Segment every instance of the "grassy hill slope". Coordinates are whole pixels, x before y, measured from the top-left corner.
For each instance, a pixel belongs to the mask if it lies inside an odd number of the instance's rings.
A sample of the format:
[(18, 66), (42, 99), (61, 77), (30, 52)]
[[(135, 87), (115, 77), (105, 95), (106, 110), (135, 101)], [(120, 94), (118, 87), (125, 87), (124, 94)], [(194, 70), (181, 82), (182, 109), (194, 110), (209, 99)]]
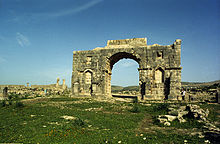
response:
[[(217, 81), (205, 82), (181, 82), (182, 86), (185, 87), (202, 87), (215, 85), (217, 85), (215, 84), (220, 85), (220, 80), (215, 80)], [(125, 87), (113, 85), (112, 88), (112, 92), (127, 91), (137, 91), (139, 90), (139, 86), (129, 86)]]

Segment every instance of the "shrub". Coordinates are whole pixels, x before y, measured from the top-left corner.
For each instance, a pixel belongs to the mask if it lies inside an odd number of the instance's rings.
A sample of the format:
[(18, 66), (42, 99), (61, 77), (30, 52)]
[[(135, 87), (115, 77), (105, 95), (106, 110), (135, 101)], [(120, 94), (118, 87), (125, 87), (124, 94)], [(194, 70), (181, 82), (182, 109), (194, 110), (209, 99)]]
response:
[(3, 107), (7, 106), (6, 101), (4, 99), (1, 103), (2, 108)]
[(74, 121), (74, 125), (82, 127), (86, 125), (86, 123), (81, 119), (80, 118), (76, 118)]
[(8, 105), (12, 105), (12, 101), (7, 102), (10, 104)]
[(133, 102), (132, 100), (133, 103), (138, 103), (138, 98), (137, 97), (133, 98)]
[(165, 103), (156, 103), (152, 104), (150, 107), (146, 107), (146, 111), (151, 114), (156, 115), (160, 115), (169, 113), (168, 112), (168, 110), (169, 104)]
[(173, 127), (185, 129), (196, 128), (202, 128), (203, 124), (204, 123), (199, 123), (196, 119), (184, 117), (184, 119), (187, 121), (184, 123), (180, 123), (177, 119), (172, 122), (171, 125)]
[(156, 105), (155, 105), (153, 109), (155, 109), (153, 110), (159, 112), (163, 113), (167, 113), (168, 111), (169, 104), (165, 103), (161, 103)]
[(17, 101), (15, 107), (24, 107), (24, 104), (22, 102), (18, 101), (18, 103)]
[(140, 112), (140, 109), (137, 103), (133, 104), (133, 105), (132, 109), (128, 110), (131, 112), (136, 113)]
[(10, 100), (14, 97), (12, 95), (8, 95), (8, 99)]
[(19, 95), (19, 94), (14, 93), (10, 93), (8, 96), (9, 101), (10, 100), (13, 100), (18, 99)]

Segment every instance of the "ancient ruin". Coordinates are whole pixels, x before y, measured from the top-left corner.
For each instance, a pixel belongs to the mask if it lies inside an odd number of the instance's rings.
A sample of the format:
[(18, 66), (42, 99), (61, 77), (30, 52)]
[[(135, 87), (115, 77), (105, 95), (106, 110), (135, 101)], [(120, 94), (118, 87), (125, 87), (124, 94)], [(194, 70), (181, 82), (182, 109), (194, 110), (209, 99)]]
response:
[(73, 96), (111, 97), (111, 79), (112, 69), (115, 63), (124, 58), (134, 59), (139, 65), (138, 72), (139, 70), (139, 79), (140, 95), (138, 95), (139, 99), (154, 100), (164, 100), (162, 99), (176, 100), (178, 95), (180, 95), (181, 83), (181, 60), (181, 40), (177, 39), (174, 44), (163, 46), (157, 44), (151, 45), (147, 45), (147, 38), (132, 38), (134, 39), (114, 40), (108, 40), (107, 46), (103, 47), (99, 47), (92, 50), (84, 51), (73, 51), (73, 58), (72, 84), (72, 92)]
[(59, 94), (63, 94), (68, 91), (67, 84), (66, 86), (65, 79), (63, 79), (63, 82), (60, 86), (59, 81), (61, 79), (57, 78), (57, 80), (56, 84), (42, 85), (30, 85), (29, 81), (26, 86), (24, 85), (0, 85), (0, 100), (5, 99), (9, 96), (7, 95), (20, 95), (27, 96), (27, 95), (31, 97), (39, 96), (54, 95)]

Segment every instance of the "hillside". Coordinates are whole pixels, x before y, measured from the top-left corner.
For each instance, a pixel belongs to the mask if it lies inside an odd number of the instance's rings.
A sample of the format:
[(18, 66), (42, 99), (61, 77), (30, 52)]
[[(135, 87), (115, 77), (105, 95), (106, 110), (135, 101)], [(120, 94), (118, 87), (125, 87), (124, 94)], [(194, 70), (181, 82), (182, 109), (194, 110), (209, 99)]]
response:
[[(185, 87), (209, 87), (214, 85), (218, 85), (219, 87), (220, 83), (220, 80), (215, 80), (217, 81), (205, 82), (181, 82), (182, 86)], [(139, 86), (129, 86), (125, 87), (113, 85), (112, 88), (112, 92), (127, 91), (137, 91), (139, 90)]]
[(215, 80), (217, 81), (205, 82), (181, 82), (182, 86), (190, 86), (195, 87), (206, 86), (210, 86), (216, 84), (220, 84), (220, 80)]
[(139, 90), (139, 86), (126, 86), (128, 87), (116, 86), (114, 85), (110, 88), (112, 88), (112, 92), (126, 91), (138, 91)]

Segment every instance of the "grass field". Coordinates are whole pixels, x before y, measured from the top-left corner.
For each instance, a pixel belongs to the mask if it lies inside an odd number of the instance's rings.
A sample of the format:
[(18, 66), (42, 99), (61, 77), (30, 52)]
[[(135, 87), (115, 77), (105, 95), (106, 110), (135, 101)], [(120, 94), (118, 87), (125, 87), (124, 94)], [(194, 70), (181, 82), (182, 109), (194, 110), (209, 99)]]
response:
[[(191, 121), (184, 124), (183, 125), (175, 122), (169, 127), (161, 126), (154, 118), (159, 114), (165, 114), (167, 113), (166, 109), (169, 104), (159, 104), (135, 103), (111, 100), (107, 101), (98, 101), (87, 98), (71, 98), (63, 96), (55, 96), (52, 98), (42, 98), (40, 97), (32, 99), (12, 99), (9, 104), (4, 104), (1, 101), (0, 112), (0, 143), (74, 143), (78, 144), (109, 143), (129, 143), (133, 144), (152, 143), (184, 143), (185, 140), (189, 143), (204, 143), (205, 139), (197, 136), (192, 136), (190, 133), (201, 130), (199, 125)], [(203, 108), (208, 108), (211, 112), (210, 119), (219, 123), (219, 112), (220, 110), (219, 105), (213, 105), (203, 104)]]

